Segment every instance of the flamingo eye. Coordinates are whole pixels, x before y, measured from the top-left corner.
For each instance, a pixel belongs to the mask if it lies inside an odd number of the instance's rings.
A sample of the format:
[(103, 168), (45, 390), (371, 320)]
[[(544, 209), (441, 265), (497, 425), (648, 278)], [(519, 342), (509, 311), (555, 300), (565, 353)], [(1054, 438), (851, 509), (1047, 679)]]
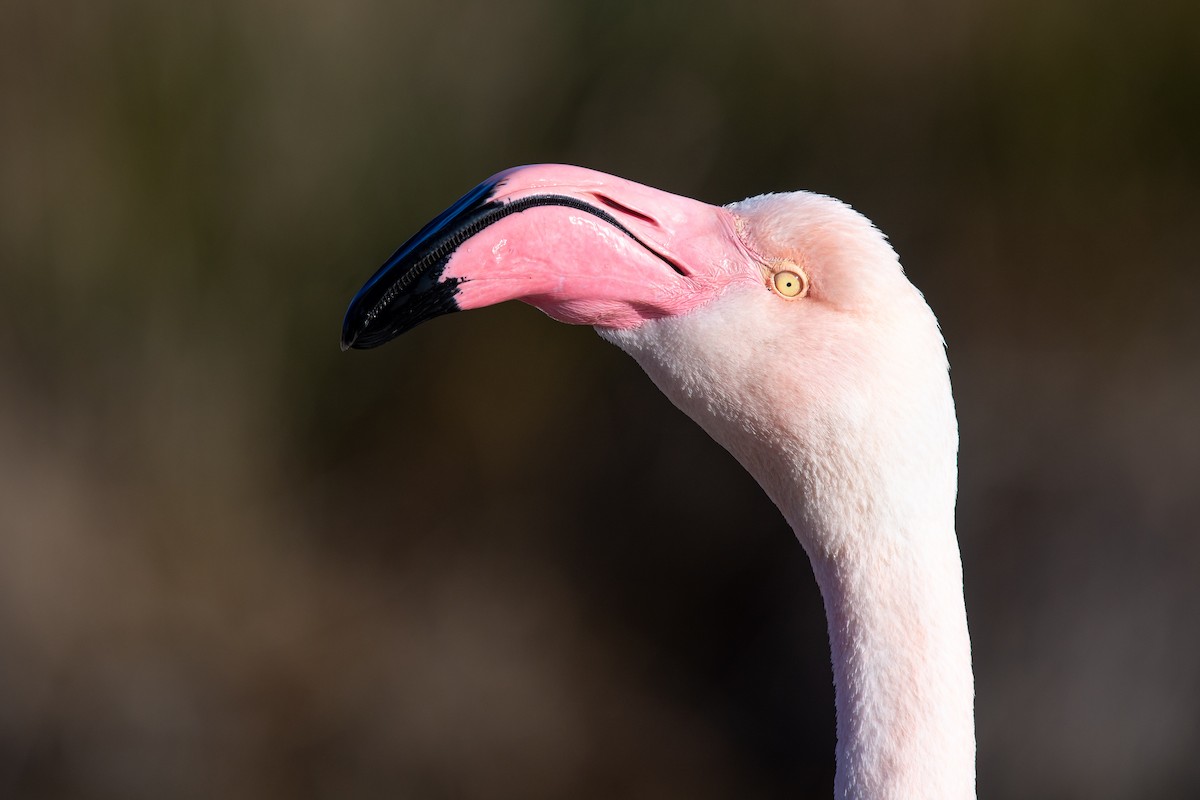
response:
[(786, 298), (802, 297), (807, 294), (808, 286), (808, 279), (802, 272), (789, 270), (781, 270), (773, 275), (773, 283), (776, 291)]

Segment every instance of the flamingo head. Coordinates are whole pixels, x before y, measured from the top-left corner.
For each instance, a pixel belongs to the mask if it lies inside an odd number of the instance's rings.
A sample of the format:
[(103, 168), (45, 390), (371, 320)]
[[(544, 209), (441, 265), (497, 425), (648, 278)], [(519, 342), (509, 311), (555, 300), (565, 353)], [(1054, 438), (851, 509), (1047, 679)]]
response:
[(918, 291), (908, 282), (890, 245), (870, 222), (838, 200), (805, 192), (763, 195), (721, 208), (587, 169), (557, 164), (507, 169), (479, 185), (414, 235), (378, 270), (351, 301), (342, 330), (342, 349), (375, 347), (436, 316), (518, 298), (559, 321), (594, 326), (601, 335), (633, 356), (667, 396), (743, 462), (782, 508), (799, 464), (811, 467), (835, 441), (854, 441), (854, 431), (871, 429), (867, 451), (881, 435), (912, 434), (898, 446), (922, 449), (921, 440), (935, 433), (953, 458), (957, 435), (943, 423), (953, 419), (943, 345), (936, 321)]

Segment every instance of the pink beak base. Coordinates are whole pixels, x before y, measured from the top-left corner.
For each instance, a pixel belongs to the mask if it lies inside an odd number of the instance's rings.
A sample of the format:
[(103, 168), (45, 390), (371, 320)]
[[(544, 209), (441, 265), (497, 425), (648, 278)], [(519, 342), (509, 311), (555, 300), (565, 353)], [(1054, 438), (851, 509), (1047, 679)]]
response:
[(725, 273), (721, 258), (737, 241), (731, 214), (726, 210), (598, 172), (563, 165), (536, 165), (503, 172), (495, 199), (509, 203), (533, 196), (567, 196), (613, 217), (621, 227), (595, 214), (575, 207), (548, 205), (511, 215), (471, 238), (451, 258), (445, 274), (463, 279), (459, 304), (462, 309), (476, 308), (512, 299), (523, 300), (562, 322), (612, 328), (632, 328), (648, 319), (681, 314), (708, 301)]

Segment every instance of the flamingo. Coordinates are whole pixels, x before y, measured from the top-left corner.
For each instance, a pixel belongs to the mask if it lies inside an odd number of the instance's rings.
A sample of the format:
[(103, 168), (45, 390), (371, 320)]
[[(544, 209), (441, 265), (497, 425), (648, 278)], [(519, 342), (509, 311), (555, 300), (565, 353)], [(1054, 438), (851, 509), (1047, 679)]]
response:
[(935, 317), (919, 291), (908, 281), (892, 248), (871, 222), (837, 199), (806, 192), (768, 194), (718, 207), (577, 166), (537, 165), (504, 170), (473, 189), (408, 240), (353, 297), (343, 324), (342, 348), (373, 348), (436, 316), (519, 298), (561, 322), (588, 325), (634, 358), (663, 393), (748, 469), (786, 518), (810, 560), (825, 606), (835, 687), (837, 731), (835, 796), (841, 798), (966, 798), (975, 796), (973, 681), (960, 556), (954, 527), (958, 437), (944, 343)]

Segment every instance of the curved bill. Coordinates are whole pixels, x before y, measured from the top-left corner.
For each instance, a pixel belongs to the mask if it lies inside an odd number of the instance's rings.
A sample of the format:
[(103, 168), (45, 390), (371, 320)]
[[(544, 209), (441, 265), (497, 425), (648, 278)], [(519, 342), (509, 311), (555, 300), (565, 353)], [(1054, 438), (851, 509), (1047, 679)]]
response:
[(727, 210), (594, 171), (561, 165), (538, 165), (507, 170), (482, 183), (428, 223), (391, 256), (352, 299), (343, 323), (342, 349), (378, 347), (426, 320), (452, 312), (519, 298), (563, 322), (610, 328), (634, 328), (645, 320), (682, 313), (708, 302), (750, 258), (736, 234), (732, 215)]

